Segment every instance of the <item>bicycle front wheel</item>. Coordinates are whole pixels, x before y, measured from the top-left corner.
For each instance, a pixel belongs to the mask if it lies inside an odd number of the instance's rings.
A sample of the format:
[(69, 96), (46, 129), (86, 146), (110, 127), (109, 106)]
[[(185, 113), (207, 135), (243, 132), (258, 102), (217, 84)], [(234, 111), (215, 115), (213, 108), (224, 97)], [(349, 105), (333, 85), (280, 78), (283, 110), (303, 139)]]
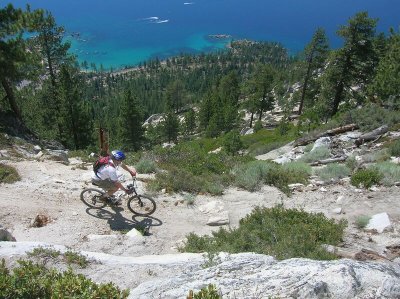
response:
[(145, 195), (136, 195), (131, 197), (130, 197), (127, 204), (129, 210), (133, 213), (137, 215), (145, 216), (150, 215), (154, 213), (156, 209), (156, 202), (151, 198)]
[(105, 207), (107, 203), (105, 203), (107, 202), (100, 199), (100, 198), (104, 193), (103, 191), (93, 188), (87, 188), (82, 191), (80, 195), (80, 199), (88, 206), (92, 208), (100, 209)]

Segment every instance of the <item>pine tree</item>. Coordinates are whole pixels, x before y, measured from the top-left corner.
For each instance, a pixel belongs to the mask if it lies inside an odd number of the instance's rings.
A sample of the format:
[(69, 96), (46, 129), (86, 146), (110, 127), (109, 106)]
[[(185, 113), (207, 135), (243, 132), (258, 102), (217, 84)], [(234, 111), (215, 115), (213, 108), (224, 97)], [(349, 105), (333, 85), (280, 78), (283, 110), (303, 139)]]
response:
[(25, 11), (14, 8), (12, 4), (9, 4), (5, 7), (0, 9), (0, 82), (2, 86), (10, 107), (16, 117), (22, 120), (22, 115), (16, 99), (14, 89), (16, 84), (28, 76), (27, 65), (31, 65), (36, 67), (34, 62), (32, 59), (34, 56), (31, 51), (27, 51), (27, 45), (25, 40), (23, 37), (23, 32), (28, 31), (33, 32), (37, 18), (41, 15), (42, 11), (38, 10), (31, 12), (29, 9)]
[[(306, 46), (305, 51), (305, 73), (301, 90), (300, 102), (298, 114), (301, 115), (302, 113), (306, 96), (311, 100), (313, 99), (318, 92), (318, 87), (316, 87), (318, 75), (320, 70), (324, 68), (328, 54), (329, 47), (325, 33), (324, 29), (318, 28), (314, 34), (311, 42)], [(310, 104), (312, 105), (312, 101)]]
[(179, 120), (175, 113), (171, 111), (169, 111), (166, 115), (163, 124), (163, 128), (164, 136), (168, 142), (176, 142), (179, 132)]
[(179, 80), (176, 80), (172, 82), (167, 86), (165, 97), (166, 97), (166, 110), (171, 110), (177, 113), (181, 110), (185, 102), (185, 91), (184, 87), (183, 82)]
[(144, 128), (142, 127), (143, 121), (143, 115), (136, 97), (132, 94), (131, 90), (126, 90), (124, 94), (120, 108), (118, 134), (118, 140), (120, 144), (122, 149), (130, 151), (132, 150), (137, 151), (142, 147), (144, 139)]
[(273, 109), (274, 101), (275, 100), (273, 96), (272, 91), (274, 87), (276, 72), (272, 66), (268, 65), (257, 65), (257, 66), (251, 78), (248, 83), (250, 92), (250, 98), (254, 103), (258, 111), (260, 121), (262, 117), (264, 111), (268, 111)]
[(191, 134), (195, 131), (196, 127), (196, 114), (194, 110), (193, 109), (189, 109), (189, 111), (185, 113), (184, 124), (185, 133), (187, 134)]
[[(327, 100), (330, 107), (329, 115), (333, 116), (337, 113), (340, 103), (347, 100), (351, 97), (356, 97), (362, 95), (366, 85), (370, 82), (374, 75), (374, 70), (377, 63), (378, 56), (375, 50), (374, 45), (375, 31), (377, 20), (369, 18), (367, 12), (356, 13), (356, 15), (350, 19), (347, 26), (343, 26), (338, 30), (338, 35), (344, 38), (344, 46), (336, 51), (332, 53), (326, 73), (324, 77), (323, 96)], [(358, 90), (352, 88), (356, 85)]]
[(392, 34), (389, 39), (388, 49), (387, 49), (386, 53), (380, 62), (378, 67), (376, 76), (371, 87), (373, 94), (377, 96), (380, 102), (389, 108), (399, 110), (400, 108), (400, 34), (392, 32)]
[(69, 148), (74, 149), (81, 149), (86, 147), (92, 143), (92, 132), (93, 130), (92, 121), (90, 117), (90, 109), (88, 103), (83, 100), (81, 92), (82, 88), (81, 81), (77, 70), (71, 67), (65, 65), (61, 67), (58, 94), (60, 98), (60, 105), (58, 115), (58, 122), (62, 128), (60, 137), (60, 141)]

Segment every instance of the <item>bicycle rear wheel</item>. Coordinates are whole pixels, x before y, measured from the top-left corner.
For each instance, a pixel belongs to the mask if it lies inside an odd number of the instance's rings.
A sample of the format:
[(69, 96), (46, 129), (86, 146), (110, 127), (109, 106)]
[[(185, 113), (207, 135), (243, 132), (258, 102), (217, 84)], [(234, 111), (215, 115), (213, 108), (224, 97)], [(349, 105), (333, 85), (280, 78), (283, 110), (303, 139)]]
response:
[(100, 209), (105, 207), (107, 205), (106, 201), (100, 200), (100, 198), (105, 192), (102, 191), (98, 189), (92, 188), (87, 188), (82, 191), (80, 195), (80, 199), (88, 206), (92, 208)]
[(154, 213), (156, 209), (156, 202), (151, 198), (145, 195), (136, 195), (131, 197), (130, 197), (127, 203), (128, 209), (133, 213), (138, 215), (145, 216), (150, 215)]

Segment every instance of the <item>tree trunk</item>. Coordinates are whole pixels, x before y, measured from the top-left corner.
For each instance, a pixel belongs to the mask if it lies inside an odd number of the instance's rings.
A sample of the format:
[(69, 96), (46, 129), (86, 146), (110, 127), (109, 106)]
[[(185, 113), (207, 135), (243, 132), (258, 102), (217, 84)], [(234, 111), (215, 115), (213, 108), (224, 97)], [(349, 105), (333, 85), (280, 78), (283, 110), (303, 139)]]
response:
[(18, 119), (21, 120), (22, 120), (22, 116), (19, 108), (16, 102), (15, 96), (11, 85), (5, 78), (1, 80), (1, 83), (4, 89), (9, 103), (12, 110), (15, 114)]
[(251, 114), (250, 122), (250, 126), (248, 127), (252, 128), (253, 119), (254, 115), (253, 111)]
[(303, 86), (302, 90), (301, 99), (300, 101), (298, 115), (301, 115), (303, 109), (305, 97), (305, 94), (307, 89), (309, 78), (310, 77), (312, 60), (314, 49), (313, 50), (310, 55), (310, 57), (308, 60), (308, 65), (306, 75)]

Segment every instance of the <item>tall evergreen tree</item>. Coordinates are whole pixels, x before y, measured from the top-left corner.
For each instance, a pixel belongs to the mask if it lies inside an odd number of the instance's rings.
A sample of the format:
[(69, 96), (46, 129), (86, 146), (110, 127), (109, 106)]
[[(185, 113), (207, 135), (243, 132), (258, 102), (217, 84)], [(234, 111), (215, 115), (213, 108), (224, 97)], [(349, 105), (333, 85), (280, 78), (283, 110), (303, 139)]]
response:
[(163, 125), (164, 136), (168, 142), (173, 142), (177, 141), (177, 139), (179, 132), (179, 120), (175, 113), (173, 111), (169, 111), (166, 115), (164, 120)]
[(392, 32), (392, 34), (389, 39), (388, 49), (387, 49), (386, 53), (380, 62), (378, 67), (376, 76), (371, 87), (373, 94), (377, 96), (379, 101), (384, 105), (392, 109), (400, 110), (400, 34)]
[[(342, 26), (338, 31), (338, 35), (344, 38), (344, 46), (336, 51), (331, 56), (327, 70), (324, 79), (323, 96), (328, 101), (330, 108), (329, 114), (332, 116), (336, 114), (341, 102), (360, 95), (364, 91), (366, 84), (370, 82), (374, 75), (374, 69), (377, 63), (378, 58), (374, 46), (375, 31), (377, 20), (369, 18), (367, 12), (360, 12), (350, 19), (347, 26)], [(357, 92), (353, 87), (357, 86)]]
[(32, 52), (27, 50), (26, 40), (22, 37), (25, 31), (33, 31), (36, 20), (41, 15), (42, 11), (38, 10), (31, 12), (29, 8), (25, 11), (14, 8), (12, 4), (9, 4), (5, 7), (0, 9), (0, 81), (10, 107), (17, 118), (22, 119), (22, 115), (14, 91), (15, 85), (27, 77), (27, 69), (23, 66), (32, 65)]
[(131, 90), (126, 90), (124, 94), (120, 108), (119, 122), (118, 139), (122, 149), (127, 150), (132, 150), (137, 151), (142, 147), (144, 139), (144, 128), (142, 127), (143, 121), (143, 115), (136, 97), (132, 94)]
[(328, 54), (329, 47), (327, 39), (325, 32), (322, 28), (318, 28), (314, 34), (312, 40), (306, 47), (304, 53), (305, 51), (305, 73), (302, 86), (301, 91), (300, 101), (298, 114), (301, 115), (303, 110), (305, 100), (307, 95), (310, 100), (314, 98), (318, 91), (318, 87), (315, 86), (320, 71), (325, 65)]
[(274, 86), (274, 84), (276, 73), (275, 69), (270, 65), (258, 65), (256, 68), (251, 80), (250, 79), (250, 84), (252, 87), (253, 92), (250, 96), (254, 99), (258, 99), (257, 103), (257, 107), (259, 116), (259, 120), (261, 120), (263, 113), (273, 109), (275, 99), (272, 93)]
[(39, 33), (36, 39), (39, 45), (43, 60), (44, 65), (47, 70), (51, 81), (51, 85), (55, 88), (57, 79), (56, 78), (56, 73), (60, 70), (63, 63), (70, 63), (73, 61), (71, 55), (67, 54), (70, 47), (70, 43), (63, 40), (64, 34), (64, 28), (60, 26), (57, 26), (56, 22), (54, 18), (50, 12), (46, 11), (45, 13), (39, 22), (36, 31)]
[(184, 129), (186, 134), (191, 134), (195, 131), (196, 127), (196, 114), (194, 110), (192, 109), (188, 109), (190, 110), (185, 113), (184, 124)]
[(82, 99), (82, 87), (78, 72), (76, 69), (63, 65), (60, 72), (59, 89), (58, 93), (60, 97), (60, 110), (58, 114), (59, 116), (58, 122), (62, 128), (61, 140), (68, 148), (75, 149), (80, 149), (85, 148), (91, 144), (93, 128), (90, 116), (90, 109), (88, 103)]
[(172, 110), (176, 112), (174, 113), (178, 113), (182, 108), (185, 102), (185, 91), (184, 87), (183, 82), (179, 80), (176, 80), (172, 82), (167, 86), (165, 97), (166, 97), (166, 102), (167, 110)]

